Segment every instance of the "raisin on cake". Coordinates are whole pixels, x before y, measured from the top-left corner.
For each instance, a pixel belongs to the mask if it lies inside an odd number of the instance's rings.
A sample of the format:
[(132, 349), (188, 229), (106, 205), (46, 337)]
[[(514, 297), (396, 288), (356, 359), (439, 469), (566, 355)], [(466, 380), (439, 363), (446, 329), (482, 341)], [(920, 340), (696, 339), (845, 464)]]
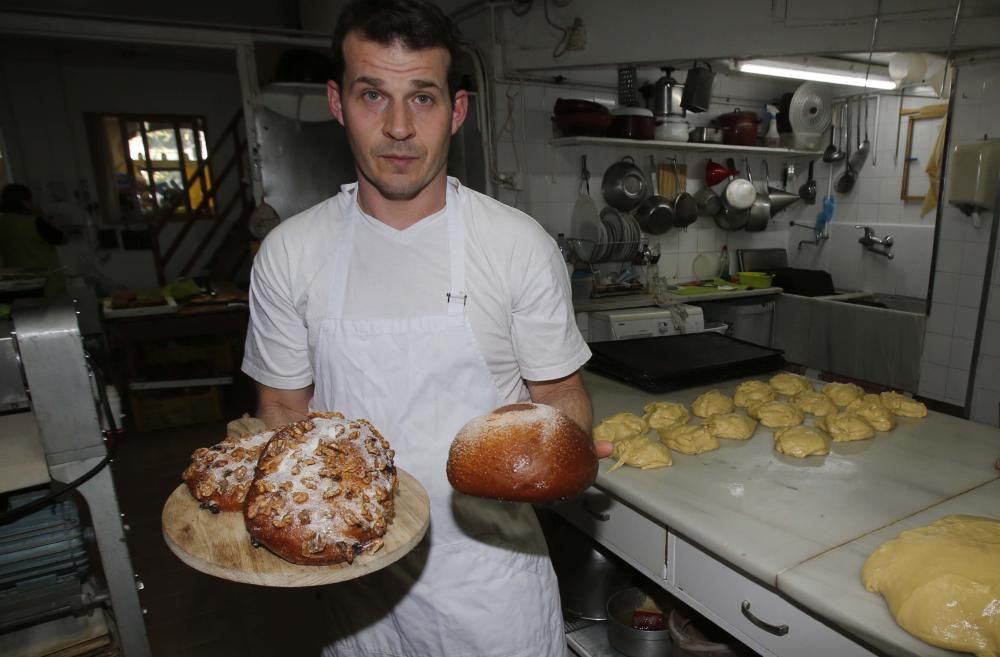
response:
[(202, 507), (216, 513), (220, 511), (240, 511), (255, 475), (255, 470), (259, 458), (266, 444), (274, 436), (275, 431), (263, 431), (255, 434), (230, 436), (212, 447), (197, 449), (192, 455), (190, 464), (182, 476), (193, 496), (200, 502)]
[(338, 413), (314, 413), (306, 420), (286, 426), (278, 431), (261, 456), (254, 481), (247, 496), (244, 511), (247, 529), (253, 540), (289, 562), (300, 564), (326, 565), (353, 561), (358, 554), (376, 552), (384, 545), (382, 540), (394, 515), (394, 497), (398, 487), (393, 451), (375, 427), (365, 419), (348, 420)]

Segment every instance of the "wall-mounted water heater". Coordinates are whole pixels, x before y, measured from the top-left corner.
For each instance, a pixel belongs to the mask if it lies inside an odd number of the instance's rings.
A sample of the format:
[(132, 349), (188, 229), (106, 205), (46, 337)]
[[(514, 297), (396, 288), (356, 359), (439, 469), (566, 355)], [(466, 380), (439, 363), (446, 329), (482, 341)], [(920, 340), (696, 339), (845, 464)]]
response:
[(1000, 138), (958, 145), (953, 148), (949, 165), (948, 203), (959, 208), (966, 216), (994, 209), (996, 202), (997, 185), (1000, 172)]

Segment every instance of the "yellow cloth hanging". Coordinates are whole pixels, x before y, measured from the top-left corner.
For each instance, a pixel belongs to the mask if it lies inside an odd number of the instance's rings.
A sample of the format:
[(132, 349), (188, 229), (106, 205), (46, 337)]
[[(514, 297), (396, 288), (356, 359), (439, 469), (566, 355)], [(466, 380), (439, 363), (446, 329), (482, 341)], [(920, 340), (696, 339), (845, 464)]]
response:
[(942, 118), (938, 135), (929, 157), (925, 170), (929, 181), (928, 190), (924, 197), (921, 213), (921, 217), (936, 209), (938, 202), (938, 191), (940, 183), (941, 170), (945, 141), (945, 137), (947, 122), (947, 116)]

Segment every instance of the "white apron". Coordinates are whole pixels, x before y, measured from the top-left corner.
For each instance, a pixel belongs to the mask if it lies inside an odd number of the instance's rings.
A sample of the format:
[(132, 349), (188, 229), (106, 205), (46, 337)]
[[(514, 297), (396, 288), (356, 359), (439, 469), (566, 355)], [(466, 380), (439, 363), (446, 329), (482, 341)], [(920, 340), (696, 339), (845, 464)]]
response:
[(362, 220), (356, 199), (356, 185), (344, 186), (339, 197), (339, 219), (329, 316), (322, 322), (315, 361), (313, 408), (371, 419), (396, 451), (396, 465), (412, 474), (428, 490), (431, 506), (431, 526), (423, 542), (399, 562), (372, 575), (323, 589), (324, 602), (333, 625), (334, 643), (324, 650), (324, 656), (489, 657), (561, 657), (566, 653), (557, 583), (539, 527), (531, 506), (476, 499), (453, 491), (446, 477), (447, 454), (452, 438), (467, 421), (503, 404), (467, 319), (465, 290), (464, 194), (458, 182), (449, 178), (446, 212), (449, 241), (451, 289), (441, 291), (441, 314), (406, 319), (352, 320), (342, 319), (355, 225)]

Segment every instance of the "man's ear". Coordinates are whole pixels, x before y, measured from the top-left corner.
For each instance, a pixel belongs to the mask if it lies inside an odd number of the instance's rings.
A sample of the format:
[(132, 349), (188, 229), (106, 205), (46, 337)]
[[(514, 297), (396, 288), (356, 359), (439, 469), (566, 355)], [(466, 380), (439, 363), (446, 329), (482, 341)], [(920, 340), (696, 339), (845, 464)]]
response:
[(336, 81), (330, 80), (327, 83), (327, 89), (328, 103), (331, 113), (334, 117), (342, 126), (344, 125), (343, 110), (340, 86)]
[(467, 116), (469, 96), (465, 90), (460, 90), (456, 92), (453, 104), (451, 122), (452, 120), (451, 131), (452, 135), (456, 134), (464, 122)]

